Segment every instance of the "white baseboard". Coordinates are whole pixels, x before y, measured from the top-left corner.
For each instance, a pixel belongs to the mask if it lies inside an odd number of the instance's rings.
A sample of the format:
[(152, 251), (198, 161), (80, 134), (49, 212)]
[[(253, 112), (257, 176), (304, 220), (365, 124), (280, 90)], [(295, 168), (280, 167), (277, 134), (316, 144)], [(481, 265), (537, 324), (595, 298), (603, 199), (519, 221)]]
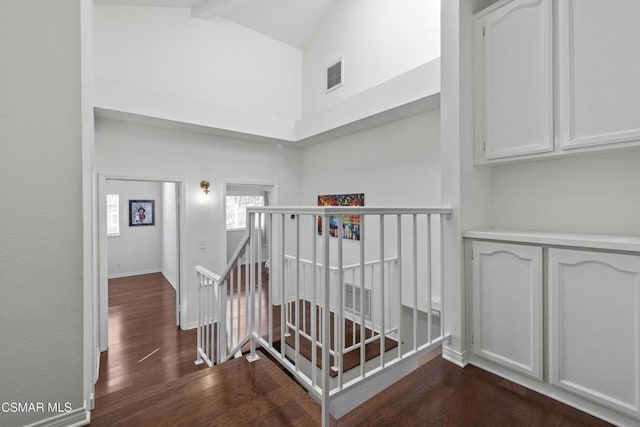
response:
[(188, 330), (197, 328), (199, 322), (195, 321), (194, 322), (186, 323), (183, 322), (181, 325), (181, 329), (184, 330)]
[(96, 369), (95, 373), (96, 373), (95, 377), (93, 381), (93, 384), (97, 383), (98, 380), (100, 375), (100, 356), (101, 350), (99, 346), (97, 346), (96, 349), (95, 357), (96, 361)]
[(24, 427), (78, 427), (88, 425), (90, 421), (90, 412), (84, 408), (79, 408), (66, 413), (58, 414), (43, 420), (30, 424)]
[(156, 273), (161, 273), (161, 269), (148, 269), (150, 270), (145, 270), (129, 272), (122, 273), (110, 274), (108, 275), (108, 279), (113, 279), (132, 276), (133, 276)]
[(167, 281), (171, 284), (173, 288), (177, 290), (177, 285), (174, 280), (171, 279), (166, 272), (162, 271), (161, 272)]
[(469, 363), (467, 351), (460, 352), (444, 345), (443, 344), (442, 351), (442, 355), (443, 359), (453, 363), (462, 368), (464, 368)]
[[(376, 373), (364, 379), (350, 387), (334, 394), (330, 400), (330, 412), (336, 419), (344, 416), (365, 402), (411, 373), (440, 353), (440, 349), (441, 343), (439, 342), (424, 349), (395, 361)], [(393, 350), (392, 358), (397, 356), (397, 352)]]

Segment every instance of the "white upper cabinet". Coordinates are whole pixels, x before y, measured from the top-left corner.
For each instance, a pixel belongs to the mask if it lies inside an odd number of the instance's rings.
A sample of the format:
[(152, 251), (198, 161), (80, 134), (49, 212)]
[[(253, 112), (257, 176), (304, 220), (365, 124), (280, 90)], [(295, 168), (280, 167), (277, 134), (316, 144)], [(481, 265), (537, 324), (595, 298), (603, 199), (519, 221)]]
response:
[(560, 0), (558, 7), (559, 31), (558, 35), (559, 105), (559, 139), (563, 148), (570, 149), (607, 144), (617, 144), (640, 140), (640, 0)]
[(514, 0), (500, 2), (476, 16), (475, 40), (476, 134), (480, 160), (487, 160), (553, 151), (553, 69), (552, 4), (551, 0)]
[(596, 151), (640, 145), (640, 0), (503, 0), (476, 14), (475, 22), (474, 101), (475, 135), (475, 159), (478, 164), (573, 154), (578, 152)]

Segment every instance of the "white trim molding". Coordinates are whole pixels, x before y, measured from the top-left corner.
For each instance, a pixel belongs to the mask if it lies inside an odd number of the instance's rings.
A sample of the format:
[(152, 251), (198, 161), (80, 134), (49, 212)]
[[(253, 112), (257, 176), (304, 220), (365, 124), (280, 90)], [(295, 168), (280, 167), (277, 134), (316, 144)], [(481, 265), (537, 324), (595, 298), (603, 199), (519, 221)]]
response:
[(66, 413), (58, 414), (40, 421), (35, 422), (24, 427), (76, 427), (88, 425), (90, 422), (90, 413), (85, 407), (79, 408)]
[(468, 353), (466, 350), (462, 351), (459, 351), (450, 347), (443, 345), (442, 350), (442, 358), (462, 368), (466, 367), (469, 362)]
[(132, 276), (136, 276), (140, 275), (158, 273), (162, 273), (162, 269), (147, 269), (149, 270), (144, 270), (129, 272), (110, 274), (108, 275), (108, 279), (113, 279), (127, 277)]
[(177, 285), (174, 280), (170, 279), (168, 273), (164, 272), (166, 271), (161, 271), (162, 274), (167, 281), (171, 284), (173, 288), (177, 290)]

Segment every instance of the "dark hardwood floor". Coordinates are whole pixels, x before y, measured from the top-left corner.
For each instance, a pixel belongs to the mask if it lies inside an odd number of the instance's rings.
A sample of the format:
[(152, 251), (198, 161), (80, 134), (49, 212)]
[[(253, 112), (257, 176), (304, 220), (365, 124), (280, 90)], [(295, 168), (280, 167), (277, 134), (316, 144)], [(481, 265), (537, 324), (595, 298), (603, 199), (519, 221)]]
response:
[[(110, 328), (109, 352), (101, 355), (100, 379), (96, 387), (96, 408), (92, 413), (91, 425), (100, 426), (316, 426), (320, 424), (320, 406), (267, 356), (252, 364), (241, 357), (210, 369), (194, 365), (196, 340), (195, 331), (180, 331), (175, 325), (175, 291), (160, 273), (113, 280), (109, 282)], [(332, 421), (333, 425), (346, 426), (397, 425), (416, 426), (604, 426), (608, 424), (581, 412), (472, 366), (462, 369), (437, 357), (342, 418)]]
[(133, 395), (153, 386), (179, 378), (203, 368), (195, 365), (196, 330), (182, 331), (176, 326), (175, 315), (175, 291), (169, 282), (159, 273), (109, 280), (109, 347), (107, 352), (101, 353), (99, 379), (95, 387), (96, 407), (92, 414), (92, 418), (97, 418), (102, 414), (124, 403)]
[(132, 395), (121, 405), (93, 419), (91, 425), (98, 426), (318, 426), (320, 422), (320, 408), (311, 397), (268, 358), (258, 352), (262, 359), (250, 364), (244, 357), (233, 360), (210, 369), (205, 369), (172, 381), (154, 386)]
[(337, 426), (401, 425), (406, 426), (516, 426), (548, 427), (557, 426), (611, 426), (608, 423), (502, 378), (470, 365), (463, 369), (438, 357), (418, 369), (338, 420)]

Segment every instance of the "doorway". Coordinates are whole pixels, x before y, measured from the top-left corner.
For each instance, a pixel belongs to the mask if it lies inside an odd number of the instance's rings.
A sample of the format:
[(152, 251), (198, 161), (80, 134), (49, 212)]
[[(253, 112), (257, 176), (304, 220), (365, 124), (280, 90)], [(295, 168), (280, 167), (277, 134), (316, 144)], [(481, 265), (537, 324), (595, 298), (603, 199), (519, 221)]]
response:
[(109, 347), (109, 281), (129, 277), (143, 278), (147, 275), (155, 274), (172, 287), (175, 294), (175, 324), (178, 328), (181, 323), (181, 301), (183, 293), (182, 236), (184, 231), (182, 194), (183, 180), (174, 178), (149, 178), (126, 176), (109, 176), (101, 175), (99, 181), (99, 276), (99, 350), (104, 353)]
[[(277, 197), (276, 190), (276, 184), (272, 183), (254, 183), (248, 182), (235, 181), (224, 183), (224, 196), (223, 203), (226, 231), (225, 235), (226, 239), (225, 249), (227, 262), (230, 259), (246, 231), (246, 207), (256, 207), (273, 206)], [(262, 244), (266, 247), (268, 244), (265, 237)], [(262, 251), (262, 252), (266, 258), (267, 251)], [(267, 261), (265, 257), (261, 262)]]

